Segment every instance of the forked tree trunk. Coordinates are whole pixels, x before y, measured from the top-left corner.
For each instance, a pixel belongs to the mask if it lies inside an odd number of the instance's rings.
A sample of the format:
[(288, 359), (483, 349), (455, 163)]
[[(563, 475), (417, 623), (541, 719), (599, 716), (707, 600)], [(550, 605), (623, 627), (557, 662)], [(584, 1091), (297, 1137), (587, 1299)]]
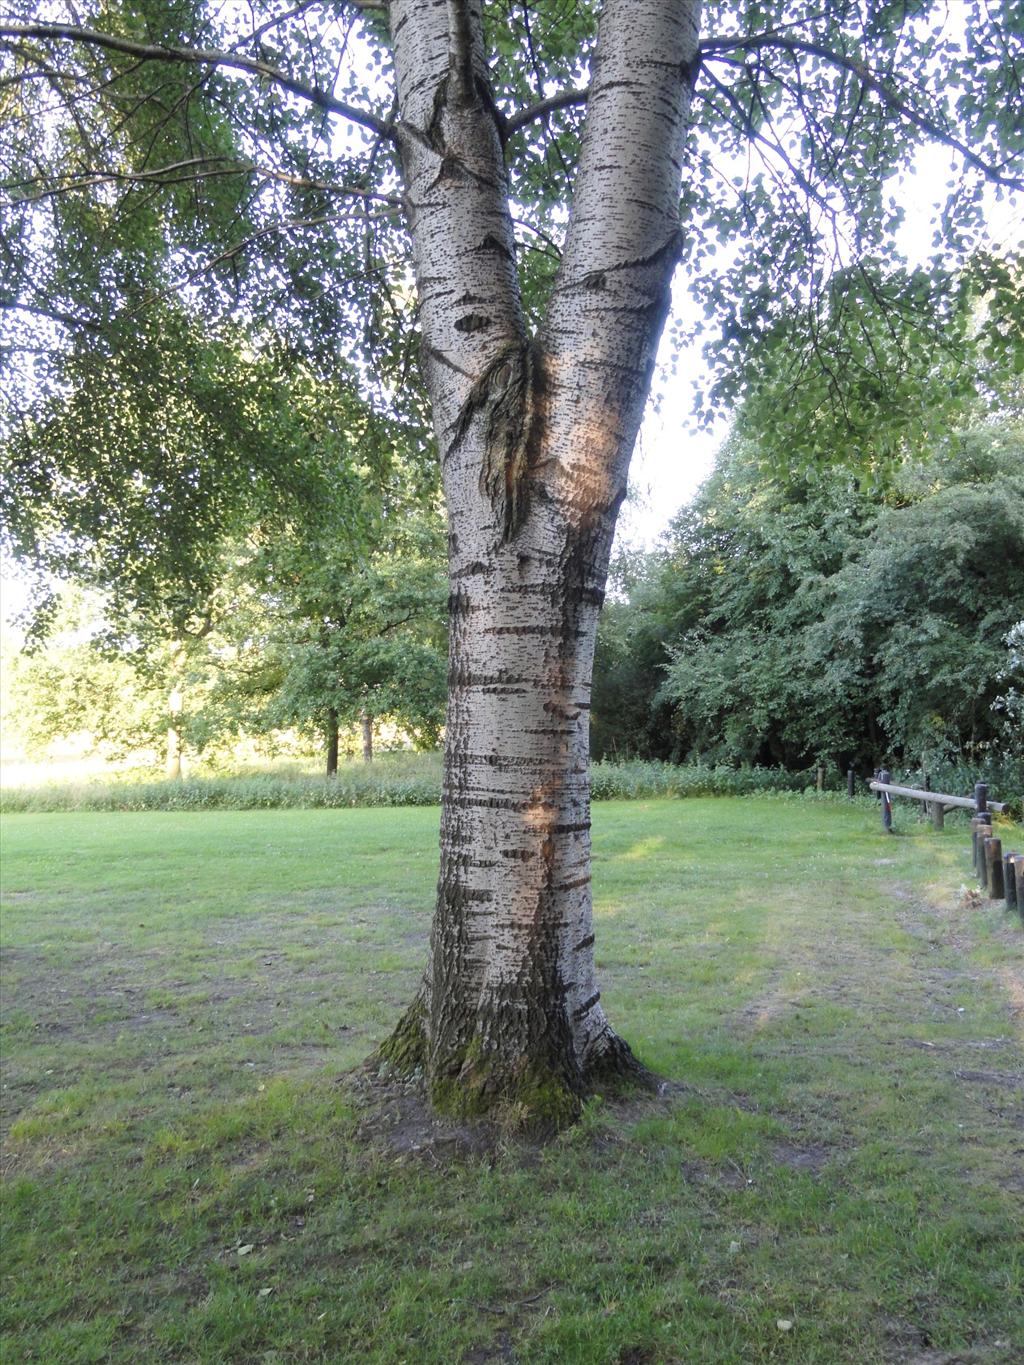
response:
[(546, 320), (535, 338), (528, 337), (521, 309), (499, 129), (486, 89), (478, 0), (391, 0), (402, 152), (420, 302), (425, 367), (442, 457), (450, 526), (451, 632), (439, 889), (427, 970), (420, 993), (381, 1055), (402, 1071), (422, 1070), (436, 1106), (463, 1112), (503, 1106), (527, 1120), (565, 1121), (576, 1112), (580, 1098), (602, 1075), (641, 1071), (605, 1017), (596, 983), (591, 910), (588, 724), (594, 643), (615, 520), (647, 394), (678, 252), (680, 163), (697, 50), (698, 5), (690, 0), (605, 0), (577, 182), (563, 257)]

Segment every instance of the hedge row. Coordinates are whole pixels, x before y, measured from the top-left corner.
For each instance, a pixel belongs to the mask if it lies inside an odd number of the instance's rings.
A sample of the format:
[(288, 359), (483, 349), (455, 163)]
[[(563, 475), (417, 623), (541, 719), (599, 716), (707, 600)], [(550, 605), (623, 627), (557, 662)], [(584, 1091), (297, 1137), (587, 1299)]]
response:
[[(336, 777), (272, 774), (195, 777), (179, 781), (157, 780), (124, 780), (11, 788), (0, 793), (0, 807), (4, 812), (113, 811), (420, 806), (439, 804), (441, 792), (441, 766), (435, 755), (411, 756), (404, 762), (345, 766)], [(791, 774), (777, 769), (736, 769), (695, 765), (683, 767), (660, 762), (628, 761), (595, 763), (592, 768), (592, 794), (595, 800), (752, 794), (803, 790), (808, 784), (809, 774)]]
[[(371, 765), (346, 765), (335, 778), (297, 774), (264, 774), (197, 777), (179, 781), (131, 780), (9, 788), (0, 792), (0, 810), (5, 812), (116, 811), (429, 806), (440, 802), (441, 772), (438, 755), (412, 755)], [(794, 773), (775, 768), (680, 765), (650, 761), (595, 762), (591, 771), (591, 789), (594, 800), (769, 795), (781, 798), (807, 796), (825, 800), (845, 799), (845, 784), (838, 774), (830, 775), (825, 792), (816, 791), (814, 770)], [(965, 771), (940, 774), (944, 787), (932, 777), (938, 789), (967, 794), (973, 787), (973, 776)], [(991, 789), (1001, 800), (1020, 801), (1006, 784)], [(893, 779), (919, 786), (921, 776), (904, 770)], [(857, 792), (867, 793), (861, 780)]]

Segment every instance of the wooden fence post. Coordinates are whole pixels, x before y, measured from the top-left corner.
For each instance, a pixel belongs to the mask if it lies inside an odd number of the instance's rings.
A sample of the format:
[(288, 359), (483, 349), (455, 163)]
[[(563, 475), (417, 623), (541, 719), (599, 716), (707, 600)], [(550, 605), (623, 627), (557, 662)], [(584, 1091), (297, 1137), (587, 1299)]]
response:
[(972, 832), (972, 865), (976, 875), (980, 876), (983, 851), (983, 840), (986, 834), (991, 834), (990, 815), (976, 815), (971, 824)]
[[(883, 829), (888, 833), (892, 833), (892, 803), (890, 794), (886, 792), (881, 792)], [(879, 771), (878, 780), (884, 784), (891, 784), (891, 773), (884, 768)]]
[(1007, 911), (1019, 908), (1017, 895), (1015, 865), (1018, 856), (1013, 850), (1003, 854), (1003, 869), (1004, 891)]
[(991, 830), (981, 827), (978, 832), (976, 873), (980, 887), (987, 892), (987, 861), (986, 842), (991, 836)]
[(853, 800), (855, 792), (855, 773), (852, 765), (847, 772), (847, 790), (848, 798)]
[(975, 788), (975, 802), (976, 810), (979, 815), (987, 811), (987, 803), (988, 787), (986, 782), (977, 782)]
[(985, 842), (987, 895), (992, 899), (1002, 899), (1004, 895), (1001, 839), (990, 836)]

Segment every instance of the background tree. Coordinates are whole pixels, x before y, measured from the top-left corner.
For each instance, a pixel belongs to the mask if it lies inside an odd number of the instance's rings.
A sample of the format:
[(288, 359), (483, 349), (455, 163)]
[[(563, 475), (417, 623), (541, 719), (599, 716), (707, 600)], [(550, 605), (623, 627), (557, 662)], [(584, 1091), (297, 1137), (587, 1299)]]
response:
[[(530, 13), (474, 0), (395, 0), (361, 28), (387, 78), (365, 80), (343, 59), (358, 9), (330, 5), (223, 13), (195, 4), (99, 9), (96, 25), (0, 24), (15, 61), (12, 181), (22, 195), (12, 239), (18, 303), (81, 320), (84, 297), (65, 243), (97, 242), (103, 305), (136, 307), (137, 214), (149, 215), (149, 235), (175, 241), (168, 282), (211, 309), (278, 310), (295, 347), (379, 345), (379, 375), (394, 374), (402, 353), (405, 240), (386, 226), (401, 210), (411, 249), (424, 376), (446, 484), (452, 615), (441, 872), (431, 955), (421, 991), (387, 1051), (396, 1066), (424, 1072), (436, 1103), (567, 1116), (600, 1078), (636, 1068), (601, 1009), (592, 951), (586, 763), (593, 644), (615, 520), (681, 253), (703, 303), (723, 321), (719, 351), (728, 376), (708, 397), (726, 403), (751, 388), (763, 336), (800, 315), (808, 360), (831, 369), (826, 408), (843, 420), (846, 380), (858, 384), (857, 422), (883, 422), (886, 386), (861, 383), (875, 356), (854, 351), (834, 273), (864, 266), (872, 305), (897, 320), (908, 308), (937, 347), (947, 344), (947, 289), (921, 290), (881, 271), (896, 216), (885, 189), (923, 135), (955, 148), (964, 174), (946, 209), (947, 238), (958, 255), (973, 245), (982, 183), (1019, 187), (1019, 128), (1002, 93), (1021, 90), (1022, 46), (1014, 5), (968, 5), (968, 37), (931, 23), (938, 6), (773, 3), (712, 6), (704, 40), (697, 1), (607, 0), (599, 14), (584, 4), (560, 31), (561, 6), (539, 2)], [(752, 147), (747, 174), (718, 176), (714, 158)], [(1014, 292), (1013, 272), (992, 261), (990, 288)], [(336, 140), (323, 129), (328, 112), (360, 132)], [(712, 257), (717, 237), (738, 247), (719, 268)], [(517, 234), (534, 238), (519, 269)], [(39, 205), (49, 218), (28, 231)]]
[(1007, 650), (1007, 660), (997, 675), (1000, 691), (992, 705), (1000, 718), (1000, 742), (1010, 758), (1024, 765), (1024, 620), (1014, 623), (1004, 640)]
[(204, 682), (201, 707), (191, 694), (213, 666), (211, 652), (247, 592), (241, 569), (269, 573), (266, 555), (253, 550), (270, 539), (280, 554), (304, 539), (310, 565), (322, 566), (328, 544), (345, 545), (350, 555), (366, 555), (386, 492), (399, 486), (409, 510), (433, 496), (437, 475), (421, 432), (376, 411), (360, 396), (349, 372), (322, 378), (269, 337), (257, 351), (238, 334), (206, 335), (196, 320), (158, 308), (142, 347), (118, 337), (98, 353), (89, 345), (61, 362), (69, 388), (44, 396), (12, 427), (3, 446), (5, 541), (12, 553), (37, 574), (37, 592), (27, 620), (29, 644), (39, 644), (54, 627), (59, 598), (54, 584), (68, 580), (99, 591), (103, 601), (102, 646), (124, 666), (132, 665), (146, 689), (163, 685), (167, 775), (180, 777), (184, 744), (205, 743), (228, 723), (228, 712), (214, 716)]
[(781, 764), (796, 771), (823, 762), (839, 774), (851, 763), (864, 773), (884, 761), (932, 770), (958, 760), (989, 764), (1008, 751), (994, 704), (1006, 658), (1003, 640), (1024, 597), (1024, 525), (1021, 513), (1024, 442), (1019, 424), (992, 422), (945, 435), (936, 448), (889, 467), (885, 481), (860, 481), (843, 469), (781, 476), (750, 439), (733, 439), (693, 504), (677, 515), (664, 552), (650, 558), (646, 572), (617, 611), (617, 634), (602, 639), (612, 664), (598, 658), (595, 707), (622, 673), (632, 682), (631, 709), (620, 712), (626, 743), (643, 756), (670, 756), (740, 764)]
[(301, 526), (296, 534), (270, 536), (240, 567), (248, 588), (248, 608), (235, 613), (230, 629), (233, 647), (221, 677), (220, 694), (239, 708), (243, 726), (253, 731), (296, 725), (318, 731), (324, 742), (327, 776), (337, 773), (340, 729), (360, 725), (364, 760), (373, 759), (373, 721), (390, 719), (426, 743), (437, 743), (445, 702), (445, 638), (447, 593), (440, 516), (405, 502), (400, 495), (390, 502), (387, 519), (375, 525), (373, 540), (307, 535)]
[(595, 650), (590, 735), (592, 756), (600, 760), (637, 757), (670, 760), (678, 758), (678, 737), (672, 729), (672, 704), (660, 697), (670, 642), (678, 638), (678, 615), (686, 609), (675, 593), (685, 595), (688, 578), (669, 575), (664, 550), (645, 552), (620, 551), (612, 561), (609, 577), (610, 592), (601, 613)]
[(9, 552), (36, 572), (37, 590), (27, 623), (29, 643), (39, 643), (52, 628), (59, 598), (53, 583), (68, 580), (98, 591), (103, 597), (105, 645), (153, 683), (159, 675), (164, 684), (167, 775), (181, 776), (182, 688), (217, 619), (226, 540), (261, 515), (280, 515), (296, 501), (314, 502), (321, 474), (304, 454), (273, 356), (254, 354), (237, 334), (228, 339), (209, 336), (179, 308), (156, 307), (128, 340), (115, 328), (100, 347), (92, 340), (61, 359), (62, 388), (38, 396), (33, 406), (8, 421), (2, 449), (4, 540)]
[(89, 607), (80, 593), (63, 593), (54, 608), (52, 629), (46, 640), (26, 655), (5, 640), (4, 671), (6, 675), (4, 729), (7, 743), (20, 743), (31, 756), (44, 753), (53, 742), (77, 737), (92, 751), (114, 760), (146, 746), (163, 747), (167, 722), (166, 689), (146, 682), (123, 655), (100, 648), (94, 634), (98, 618), (95, 600)]
[(919, 467), (904, 484), (906, 504), (884, 507), (829, 586), (829, 600), (821, 622), (809, 631), (808, 650), (829, 686), (850, 703), (868, 703), (877, 717), (883, 757), (895, 755), (927, 769), (951, 758), (977, 756), (996, 741), (999, 726), (993, 705), (1005, 660), (1004, 639), (1024, 598), (1024, 427), (974, 429), (952, 439), (932, 460)]

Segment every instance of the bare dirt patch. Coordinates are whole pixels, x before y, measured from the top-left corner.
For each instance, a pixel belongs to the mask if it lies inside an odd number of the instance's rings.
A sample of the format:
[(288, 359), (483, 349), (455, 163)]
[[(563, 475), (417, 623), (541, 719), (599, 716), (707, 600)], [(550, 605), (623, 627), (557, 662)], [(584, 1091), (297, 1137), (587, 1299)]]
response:
[(786, 1142), (778, 1142), (772, 1146), (772, 1155), (775, 1162), (794, 1170), (809, 1172), (815, 1174), (819, 1173), (834, 1155), (834, 1150), (822, 1144), (799, 1146)]
[[(528, 1165), (544, 1146), (550, 1134), (509, 1132), (493, 1121), (470, 1122), (440, 1117), (431, 1110), (420, 1082), (404, 1083), (380, 1076), (372, 1060), (339, 1081), (348, 1087), (360, 1110), (359, 1138), (398, 1160), (422, 1161), (437, 1165), (449, 1161), (496, 1154), (499, 1149), (514, 1148), (518, 1161)], [(591, 1136), (595, 1150), (610, 1148), (629, 1140), (630, 1128), (653, 1115), (670, 1111), (683, 1095), (702, 1093), (680, 1084), (662, 1083), (656, 1091), (644, 1088), (629, 1089), (603, 1097), (602, 1122)], [(718, 1179), (718, 1174), (699, 1163), (692, 1163), (695, 1178)], [(739, 1185), (749, 1183), (737, 1167)]]
[(490, 1155), (498, 1146), (499, 1134), (493, 1124), (470, 1124), (442, 1118), (431, 1112), (421, 1086), (415, 1083), (406, 1084), (379, 1077), (372, 1063), (342, 1081), (349, 1089), (362, 1112), (357, 1134), (360, 1141), (374, 1146), (397, 1159), (439, 1164), (447, 1160)]
[(1024, 1089), (1024, 1072), (1010, 1072), (974, 1069), (955, 1069), (952, 1074), (958, 1080), (993, 1085), (1001, 1088)]

